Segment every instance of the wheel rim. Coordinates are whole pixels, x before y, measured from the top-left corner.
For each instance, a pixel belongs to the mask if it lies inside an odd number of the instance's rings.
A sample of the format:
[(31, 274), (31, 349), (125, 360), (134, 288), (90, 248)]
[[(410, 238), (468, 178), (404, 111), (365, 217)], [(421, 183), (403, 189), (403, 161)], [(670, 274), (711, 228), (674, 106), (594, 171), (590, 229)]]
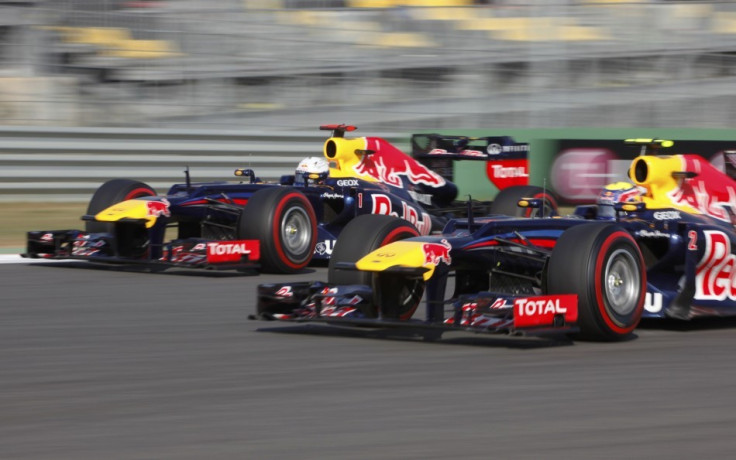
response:
[[(403, 279), (394, 277), (390, 277), (391, 290), (395, 299), (397, 312), (400, 319), (408, 319), (412, 316), (418, 305), (424, 292), (424, 281), (420, 279)], [(382, 246), (405, 238), (408, 236), (401, 236), (401, 234), (397, 234), (389, 237), (383, 242)], [(409, 237), (413, 236), (413, 232), (409, 232)], [(374, 276), (374, 284), (378, 277)]]
[(420, 279), (410, 279), (394, 276), (396, 275), (382, 275), (378, 273), (374, 274), (372, 283), (374, 292), (379, 292), (381, 300), (379, 308), (385, 315), (392, 316), (394, 315), (400, 319), (405, 320), (410, 318), (416, 310), (424, 292), (424, 282)]
[(605, 293), (606, 303), (612, 312), (620, 316), (625, 316), (631, 314), (635, 309), (639, 301), (640, 277), (639, 271), (635, 259), (631, 253), (623, 249), (618, 249), (612, 253), (607, 262), (604, 273)]
[(282, 221), (280, 234), (285, 250), (289, 255), (305, 258), (309, 255), (309, 248), (311, 240), (311, 229), (309, 217), (304, 209), (294, 207), (287, 210)]
[(404, 316), (411, 316), (416, 309), (424, 291), (424, 283), (420, 280), (408, 280), (403, 285), (401, 289), (397, 294), (400, 302), (399, 309), (399, 314), (402, 319), (409, 319)]

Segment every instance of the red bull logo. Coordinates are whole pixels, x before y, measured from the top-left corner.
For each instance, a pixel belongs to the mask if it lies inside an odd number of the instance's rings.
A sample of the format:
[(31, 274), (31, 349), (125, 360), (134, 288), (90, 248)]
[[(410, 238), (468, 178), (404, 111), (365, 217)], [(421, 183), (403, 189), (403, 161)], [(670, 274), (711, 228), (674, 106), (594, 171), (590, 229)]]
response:
[(148, 216), (158, 217), (162, 216), (169, 217), (171, 216), (170, 207), (170, 203), (166, 198), (162, 198), (159, 200), (146, 200), (147, 212)]
[[(705, 230), (704, 235), (705, 252), (696, 267), (695, 285), (696, 289), (695, 298), (711, 300), (736, 300), (736, 255), (731, 253), (731, 243), (727, 234), (719, 231)], [(694, 246), (693, 241), (694, 235), (691, 235), (690, 247)]]
[(724, 174), (702, 158), (694, 155), (683, 155), (683, 171), (696, 173), (697, 177), (683, 180), (679, 187), (668, 194), (669, 198), (678, 205), (691, 207), (702, 213), (723, 221), (731, 221), (731, 216), (736, 213), (734, 205), (736, 201), (736, 184)]
[(413, 184), (422, 184), (432, 187), (443, 187), (446, 183), (445, 179), (441, 176), (402, 152), (383, 139), (366, 137), (366, 149), (374, 151), (371, 155), (363, 155), (362, 161), (353, 168), (358, 175), (368, 176), (376, 180), (398, 187), (404, 186), (400, 176), (406, 177)]
[(450, 251), (452, 247), (446, 239), (442, 239), (440, 243), (424, 243), (422, 247), (425, 257), (425, 264), (430, 264), (436, 266), (442, 263), (449, 265), (451, 264), (451, 260)]
[(689, 184), (684, 185), (675, 191), (671, 196), (673, 202), (679, 205), (687, 205), (703, 213), (720, 220), (729, 221), (731, 217), (726, 209), (733, 208), (732, 203), (736, 203), (736, 190), (732, 187), (727, 187), (728, 198), (726, 202), (719, 199), (718, 195), (708, 190), (704, 181), (696, 180)]
[[(371, 214), (378, 214), (391, 215), (406, 220), (416, 227), (421, 235), (428, 235), (431, 230), (431, 218), (427, 213), (419, 211), (405, 202), (402, 202), (402, 209), (400, 214), (393, 210), (393, 206), (391, 200), (387, 195), (379, 194), (373, 194), (371, 197)], [(359, 196), (359, 207), (362, 207), (362, 193)]]

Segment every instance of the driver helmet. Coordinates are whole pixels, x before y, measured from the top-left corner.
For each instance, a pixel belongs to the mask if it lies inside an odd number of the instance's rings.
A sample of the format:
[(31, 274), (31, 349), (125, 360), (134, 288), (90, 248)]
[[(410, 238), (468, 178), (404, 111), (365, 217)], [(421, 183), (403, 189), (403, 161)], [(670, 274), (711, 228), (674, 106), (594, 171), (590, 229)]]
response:
[(297, 167), (295, 173), (295, 184), (302, 185), (313, 185), (323, 183), (329, 174), (329, 164), (325, 158), (319, 157), (307, 157), (300, 162)]
[(614, 218), (616, 214), (614, 207), (615, 203), (639, 202), (643, 200), (641, 191), (636, 185), (623, 181), (609, 184), (605, 186), (598, 196), (597, 200), (598, 210), (598, 217), (609, 218)]

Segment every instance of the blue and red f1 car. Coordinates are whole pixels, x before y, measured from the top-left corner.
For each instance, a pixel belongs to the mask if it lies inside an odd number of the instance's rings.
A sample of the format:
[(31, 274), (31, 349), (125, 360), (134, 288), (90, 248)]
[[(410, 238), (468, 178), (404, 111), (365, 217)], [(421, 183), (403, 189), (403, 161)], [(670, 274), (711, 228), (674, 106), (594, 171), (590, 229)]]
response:
[[(33, 231), (28, 233), (26, 257), (61, 259), (78, 259), (107, 263), (135, 263), (196, 268), (257, 268), (266, 272), (289, 273), (302, 269), (313, 259), (329, 259), (338, 236), (349, 221), (363, 214), (382, 214), (401, 217), (422, 235), (441, 230), (451, 215), (466, 210), (456, 202), (457, 188), (453, 183), (424, 164), (463, 160), (480, 161), (500, 167), (510, 162), (517, 166), (522, 161), (522, 181), (502, 191), (495, 205), (495, 212), (517, 212), (508, 204), (529, 193), (541, 196), (552, 212), (555, 206), (554, 199), (539, 188), (523, 185), (528, 177), (527, 144), (516, 143), (509, 137), (468, 138), (460, 136), (414, 135), (417, 159), (405, 154), (382, 138), (374, 137), (345, 138), (345, 133), (356, 129), (353, 125), (328, 125), (320, 128), (333, 132), (324, 144), (322, 157), (307, 158), (299, 164), (295, 174), (283, 176), (278, 184), (259, 181), (252, 170), (239, 169), (234, 172), (242, 182), (192, 183), (187, 172), (186, 183), (172, 185), (166, 195), (160, 196), (147, 184), (134, 180), (116, 179), (106, 182), (94, 193), (84, 217), (86, 230)], [(473, 213), (488, 212), (474, 208)]]
[[(440, 235), (422, 236), (399, 220), (381, 216), (361, 216), (348, 225), (339, 238), (330, 261), (327, 283), (263, 284), (259, 286), (257, 314), (261, 319), (322, 322), (357, 325), (411, 327), (496, 333), (576, 332), (579, 337), (596, 340), (615, 340), (630, 336), (642, 317), (687, 319), (704, 315), (736, 315), (736, 182), (733, 175), (736, 154), (726, 152), (724, 172), (697, 155), (658, 156), (651, 149), (672, 145), (672, 141), (634, 139), (627, 142), (643, 146), (642, 154), (630, 163), (630, 181), (608, 185), (595, 204), (579, 206), (571, 216), (524, 219), (502, 216), (450, 219)], [(426, 315), (422, 318), (412, 318), (423, 294), (426, 298)], [(539, 207), (540, 201), (532, 199), (518, 202), (522, 208)]]

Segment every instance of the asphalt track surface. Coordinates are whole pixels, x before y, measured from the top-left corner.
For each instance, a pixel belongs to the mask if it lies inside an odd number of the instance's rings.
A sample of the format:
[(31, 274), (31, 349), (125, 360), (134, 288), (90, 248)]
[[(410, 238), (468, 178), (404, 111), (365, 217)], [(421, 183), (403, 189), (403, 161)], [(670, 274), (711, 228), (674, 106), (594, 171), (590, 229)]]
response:
[(250, 321), (256, 286), (267, 280), (324, 278), (323, 267), (292, 277), (182, 271), (148, 273), (139, 269), (100, 269), (82, 262), (0, 265), (0, 459), (473, 459), (652, 459), (733, 458), (736, 424), (736, 320), (646, 324), (633, 340), (614, 344), (503, 338), (454, 333), (435, 343), (381, 333)]

